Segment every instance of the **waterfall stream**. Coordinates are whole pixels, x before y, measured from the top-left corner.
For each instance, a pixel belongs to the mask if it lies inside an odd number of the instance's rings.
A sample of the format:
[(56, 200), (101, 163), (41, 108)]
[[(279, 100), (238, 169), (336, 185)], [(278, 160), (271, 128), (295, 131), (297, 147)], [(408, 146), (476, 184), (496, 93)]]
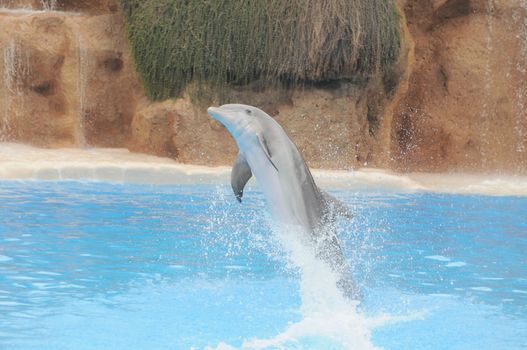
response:
[(16, 40), (12, 39), (3, 50), (3, 87), (4, 109), (2, 117), (0, 121), (0, 141), (8, 141), (12, 136), (12, 122), (16, 119), (20, 112), (16, 105), (23, 105), (25, 101), (25, 97), (23, 89), (23, 85), (24, 79), (28, 76), (30, 71), (29, 54), (22, 49)]
[(484, 169), (487, 168), (488, 164), (489, 155), (488, 153), (490, 144), (489, 139), (490, 120), (494, 117), (493, 109), (489, 102), (492, 101), (491, 96), (491, 86), (493, 78), (492, 75), (491, 59), (494, 48), (493, 44), (494, 26), (493, 22), (494, 0), (487, 0), (486, 9), (487, 14), (486, 19), (487, 31), (485, 41), (487, 54), (485, 63), (484, 80), (484, 89), (485, 99), (481, 109), (481, 143), (482, 145), (480, 150), (481, 154), (481, 162)]
[(40, 2), (44, 11), (53, 11), (56, 9), (57, 1), (58, 0), (40, 0)]
[(10, 108), (12, 85), (12, 80), (14, 65), (14, 42), (8, 45), (3, 49), (3, 77), (2, 94), (4, 102), (4, 109), (1, 117), (0, 124), (0, 141), (7, 141), (8, 137), (10, 121)]
[[(524, 16), (527, 11), (527, 3), (524, 1), (519, 1), (518, 5), (519, 7), (513, 13), (513, 21), (520, 29), (517, 34), (517, 37), (520, 42), (520, 59), (516, 64), (515, 69), (517, 74), (525, 81), (527, 81), (527, 18)], [(520, 157), (525, 153), (527, 145), (526, 133), (527, 125), (527, 86), (523, 85), (516, 91), (516, 105), (517, 109), (515, 126), (517, 138), (516, 150), (520, 155)], [(522, 164), (517, 164), (520, 169)]]
[[(55, 108), (51, 105), (43, 105), (42, 110), (35, 114), (35, 109), (27, 108), (29, 101), (34, 101), (32, 96), (35, 92), (35, 86), (38, 86), (41, 75), (37, 68), (31, 68), (37, 58), (29, 56), (33, 44), (27, 38), (12, 33), (10, 38), (6, 41), (0, 41), (0, 142), (17, 141), (21, 133), (20, 127), (27, 124), (21, 124), (20, 120), (27, 119), (29, 113), (33, 113), (35, 117), (49, 119), (51, 116), (48, 108)], [(86, 111), (86, 98), (88, 86), (88, 78), (89, 58), (82, 32), (82, 28), (79, 23), (73, 23), (71, 28), (75, 44), (73, 53), (77, 56), (70, 61), (73, 65), (71, 69), (77, 72), (77, 76), (73, 81), (73, 89), (68, 90), (78, 95), (73, 99), (71, 115), (75, 122), (73, 126), (75, 144), (82, 148), (86, 146), (84, 122)], [(55, 11), (57, 4), (56, 0), (40, 1), (44, 11), (25, 8), (11, 8), (3, 10), (15, 18), (19, 16), (30, 16), (36, 19), (49, 18), (49, 11)], [(68, 13), (62, 12), (54, 12), (62, 18), (67, 18)], [(2, 2), (0, 5), (13, 5), (13, 3)], [(37, 47), (37, 52), (43, 50)]]
[(81, 31), (77, 26), (76, 31), (76, 37), (78, 45), (78, 91), (79, 95), (78, 102), (76, 137), (78, 145), (83, 148), (87, 146), (85, 135), (85, 126), (86, 104), (86, 95), (87, 81), (88, 55), (82, 35)]

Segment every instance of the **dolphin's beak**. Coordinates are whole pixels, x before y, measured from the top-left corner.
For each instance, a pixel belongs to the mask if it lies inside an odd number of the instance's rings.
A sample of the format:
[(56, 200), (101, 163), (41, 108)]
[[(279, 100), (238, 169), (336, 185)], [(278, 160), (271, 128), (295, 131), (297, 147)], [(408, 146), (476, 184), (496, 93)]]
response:
[(218, 118), (221, 118), (217, 107), (210, 107), (207, 109), (207, 113), (213, 118), (219, 121), (222, 121)]
[(218, 107), (209, 107), (207, 110), (208, 114), (214, 119), (218, 121), (224, 125), (226, 127), (233, 123), (233, 119), (231, 115), (230, 114), (226, 114)]
[(223, 106), (221, 107), (209, 107), (207, 110), (208, 114), (214, 119), (221, 123), (229, 132), (236, 140), (238, 137), (246, 127), (247, 123), (242, 120), (244, 119), (239, 117), (239, 113)]
[(209, 113), (212, 117), (213, 113), (218, 109), (216, 107), (212, 107), (212, 106), (207, 109), (208, 115)]

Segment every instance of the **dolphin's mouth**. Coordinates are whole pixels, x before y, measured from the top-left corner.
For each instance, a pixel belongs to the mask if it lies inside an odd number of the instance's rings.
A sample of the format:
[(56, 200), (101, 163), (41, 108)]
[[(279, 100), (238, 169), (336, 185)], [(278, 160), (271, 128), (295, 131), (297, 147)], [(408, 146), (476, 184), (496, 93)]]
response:
[(216, 107), (210, 107), (207, 109), (207, 113), (213, 118), (217, 120), (218, 120), (218, 108)]
[(234, 136), (233, 132), (234, 130), (231, 125), (232, 123), (229, 118), (228, 116), (223, 113), (222, 112), (219, 107), (210, 107), (207, 109), (207, 113), (215, 120), (221, 123)]
[(206, 112), (214, 119), (221, 123), (231, 134), (235, 138), (240, 134), (241, 130), (239, 130), (241, 126), (239, 119), (234, 113), (234, 115), (228, 111), (226, 111), (220, 107), (209, 107)]
[(232, 118), (218, 107), (208, 107), (207, 112), (211, 117), (219, 122), (228, 128), (233, 123)]

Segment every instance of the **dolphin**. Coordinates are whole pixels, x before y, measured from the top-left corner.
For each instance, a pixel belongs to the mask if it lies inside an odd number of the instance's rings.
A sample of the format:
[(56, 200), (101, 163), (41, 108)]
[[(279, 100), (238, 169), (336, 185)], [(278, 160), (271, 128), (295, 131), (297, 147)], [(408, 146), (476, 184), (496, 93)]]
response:
[(337, 216), (353, 217), (348, 208), (340, 201), (317, 187), (310, 171), (301, 154), (280, 125), (270, 116), (257, 107), (240, 104), (226, 104), (219, 107), (209, 107), (207, 111), (210, 116), (224, 125), (236, 141), (239, 151), (231, 173), (231, 186), (237, 201), (242, 201), (244, 187), (250, 178), (254, 175), (262, 191), (274, 218), (285, 224), (300, 226), (306, 233), (313, 244), (316, 255), (328, 264), (338, 275), (338, 286), (345, 295), (354, 298), (358, 294), (350, 276), (349, 268), (337, 237), (334, 223)]

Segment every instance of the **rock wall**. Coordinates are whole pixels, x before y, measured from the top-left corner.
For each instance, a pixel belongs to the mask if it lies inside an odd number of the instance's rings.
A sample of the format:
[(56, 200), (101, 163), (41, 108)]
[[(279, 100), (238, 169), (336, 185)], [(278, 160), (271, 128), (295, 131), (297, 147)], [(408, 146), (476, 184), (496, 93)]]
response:
[[(0, 74), (2, 78), (0, 86), (0, 140), (18, 141), (44, 147), (99, 146), (122, 146), (127, 138), (137, 102), (142, 94), (129, 53), (121, 15), (116, 12), (117, 7), (107, 6), (105, 13), (50, 11), (45, 12), (12, 10), (0, 10), (0, 53)], [(17, 6), (11, 1), (11, 6)]]
[[(307, 87), (303, 89), (284, 91), (273, 89), (231, 91), (233, 101), (239, 101), (260, 107), (274, 117), (284, 128), (296, 144), (310, 165), (314, 167), (347, 169), (365, 166), (384, 166), (387, 162), (386, 156), (390, 148), (389, 134), (383, 136), (383, 114), (386, 110), (387, 96), (382, 87), (380, 94), (372, 81), (367, 87), (359, 87), (344, 83), (328, 87)], [(176, 158), (181, 162), (211, 165), (230, 164), (236, 158), (237, 148), (232, 138), (221, 124), (206, 114), (206, 107), (191, 103), (190, 98), (186, 97), (175, 100), (156, 103), (147, 103), (138, 109), (132, 123), (131, 137), (128, 146), (131, 150)]]
[[(405, 43), (401, 59), (392, 71), (383, 78), (377, 77), (366, 83), (348, 83), (344, 82), (305, 87), (292, 90), (271, 88), (263, 89), (257, 85), (231, 89), (227, 94), (230, 102), (238, 102), (258, 106), (276, 118), (296, 143), (310, 165), (316, 167), (345, 169), (366, 166), (386, 167), (389, 162), (391, 113), (395, 101), (399, 100), (397, 87), (402, 80), (407, 79), (406, 66), (409, 49)], [(132, 121), (129, 137), (125, 144), (130, 150), (174, 158), (181, 162), (208, 165), (232, 164), (238, 150), (235, 143), (224, 127), (205, 113), (208, 105), (219, 105), (218, 101), (201, 102), (193, 103), (186, 93), (184, 98), (159, 102), (152, 102), (145, 98), (141, 98)]]
[[(511, 173), (527, 173), (527, 6), (520, 0), (399, 0), (402, 30), (404, 34), (402, 54), (397, 66), (383, 78), (375, 78), (367, 83), (338, 83), (300, 88), (295, 90), (263, 89), (256, 86), (232, 89), (231, 100), (259, 106), (277, 119), (295, 142), (311, 166), (330, 168), (384, 167), (404, 171), (499, 171)], [(0, 140), (18, 141), (45, 147), (124, 146), (134, 151), (171, 157), (181, 162), (214, 165), (232, 163), (237, 147), (224, 128), (206, 115), (206, 104), (192, 103), (189, 97), (152, 103), (145, 98), (135, 72), (118, 7), (114, 0), (66, 1), (0, 0), (0, 7), (34, 9), (32, 11), (0, 10), (0, 46)], [(34, 11), (51, 8), (59, 11)]]
[(409, 1), (403, 6), (412, 38), (415, 43), (415, 62), (412, 67), (408, 91), (396, 109), (392, 126), (392, 140), (393, 168), (405, 171), (442, 171), (453, 170), (476, 171), (500, 171), (514, 173), (527, 171), (527, 38), (527, 2), (518, 0), (459, 0), (421, 1)]
[[(369, 82), (337, 82), (293, 89), (261, 88), (257, 85), (230, 89), (227, 102), (251, 104), (259, 107), (274, 117), (284, 128), (312, 167), (347, 169), (364, 167), (391, 167), (391, 127), (393, 111), (408, 85), (408, 64), (412, 49), (410, 43), (404, 41), (400, 59), (389, 73), (372, 78)], [(206, 114), (208, 104), (191, 102), (188, 96), (179, 99), (152, 103), (145, 100), (145, 104), (139, 107), (133, 121), (130, 139), (127, 145), (131, 150), (176, 158), (180, 162), (210, 165), (231, 164), (236, 157), (237, 147), (225, 128)], [(404, 21), (402, 21), (403, 31), (408, 32)], [(218, 101), (210, 101), (211, 105), (218, 105)]]

